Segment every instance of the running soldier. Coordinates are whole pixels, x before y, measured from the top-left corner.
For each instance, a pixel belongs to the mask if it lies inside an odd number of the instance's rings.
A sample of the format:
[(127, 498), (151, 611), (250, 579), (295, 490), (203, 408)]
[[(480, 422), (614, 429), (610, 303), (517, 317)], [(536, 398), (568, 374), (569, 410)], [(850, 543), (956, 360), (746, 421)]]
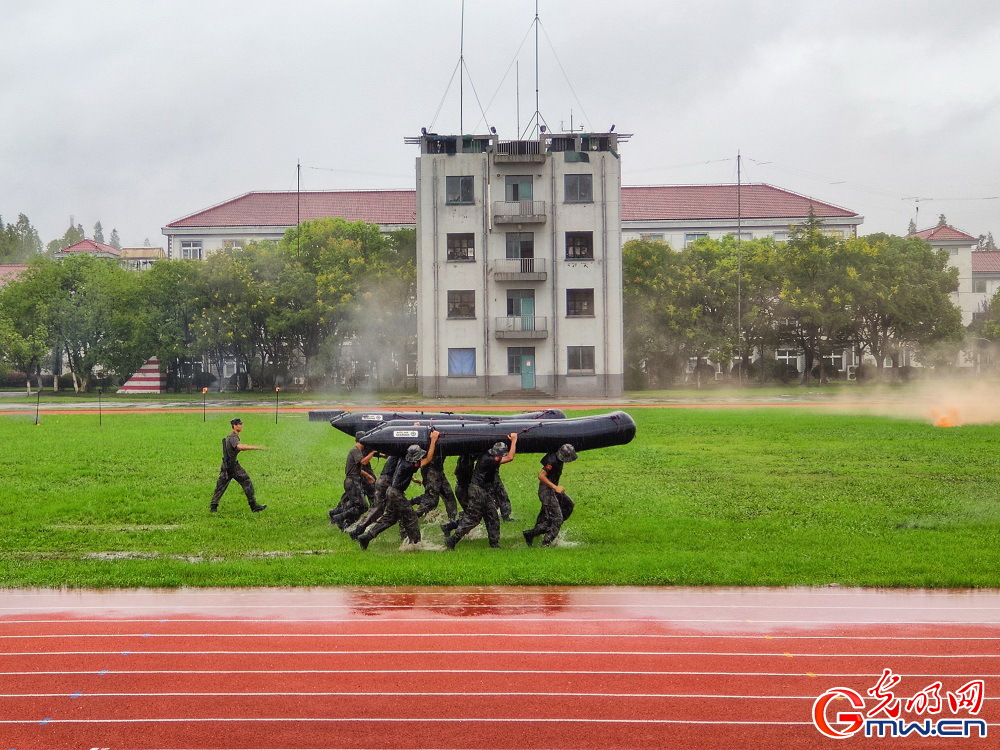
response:
[(449, 520), (455, 520), (458, 514), (456, 498), (444, 471), (445, 454), (438, 452), (430, 463), (421, 470), (423, 481), (424, 493), (413, 501), (420, 501), (416, 512), (418, 517), (422, 517), (438, 506), (440, 498), (443, 498), (445, 507)]
[(486, 527), (490, 547), (499, 548), (500, 526), (493, 490), (500, 466), (513, 460), (516, 452), (517, 433), (511, 433), (509, 451), (505, 443), (499, 441), (477, 461), (468, 490), (468, 507), (460, 516), (458, 520), (442, 524), (441, 528), (445, 535), (444, 540), (447, 548), (453, 550), (459, 541), (482, 521)]
[(402, 531), (412, 544), (420, 543), (421, 536), (417, 516), (404, 493), (417, 471), (430, 463), (433, 459), (439, 432), (433, 429), (430, 434), (430, 448), (426, 451), (418, 445), (410, 445), (403, 459), (399, 463), (394, 476), (386, 492), (386, 501), (385, 510), (380, 519), (357, 538), (362, 550), (366, 550), (371, 541), (385, 530), (398, 522)]
[(356, 442), (348, 454), (345, 467), (344, 492), (338, 505), (329, 512), (330, 522), (335, 525), (343, 531), (349, 526), (357, 521), (368, 509), (364, 491), (364, 482), (369, 481), (374, 482), (375, 478), (370, 472), (370, 461), (376, 454), (376, 450), (366, 453), (360, 441), (365, 432), (358, 432), (356, 436)]
[(361, 534), (381, 517), (385, 510), (386, 498), (386, 492), (400, 461), (400, 456), (389, 456), (386, 461), (380, 474), (374, 485), (374, 499), (369, 509), (348, 533), (351, 538), (356, 541)]
[(541, 503), (541, 508), (534, 527), (522, 532), (526, 542), (530, 547), (537, 536), (542, 536), (542, 546), (550, 546), (558, 535), (563, 522), (569, 518), (574, 508), (574, 503), (559, 483), (564, 464), (577, 460), (577, 454), (572, 444), (564, 444), (555, 452), (545, 455), (541, 460), (542, 468), (538, 475), (539, 481), (538, 495)]
[(263, 511), (267, 506), (256, 503), (254, 486), (249, 475), (240, 464), (238, 458), (239, 452), (250, 450), (265, 450), (267, 448), (240, 443), (240, 434), (243, 428), (243, 424), (240, 418), (231, 419), (232, 432), (222, 442), (223, 458), (219, 476), (215, 490), (210, 502), (210, 512), (217, 512), (220, 499), (231, 481), (235, 480), (244, 490), (250, 509), (254, 512)]
[(509, 522), (517, 520), (512, 515), (512, 508), (510, 498), (498, 472), (492, 490), (491, 490), (502, 521)]

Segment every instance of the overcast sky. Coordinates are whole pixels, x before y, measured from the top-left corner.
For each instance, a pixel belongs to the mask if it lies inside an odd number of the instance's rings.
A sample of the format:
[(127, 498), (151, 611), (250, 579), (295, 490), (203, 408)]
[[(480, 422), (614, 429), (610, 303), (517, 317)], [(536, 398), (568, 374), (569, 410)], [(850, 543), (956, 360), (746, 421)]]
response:
[[(302, 162), (302, 189), (413, 188), (416, 147), (402, 143), (425, 127), (444, 134), (460, 132), (458, 75), (462, 23), (461, 0), (170, 0), (0, 0), (0, 215), (9, 223), (25, 212), (46, 242), (63, 234), (72, 216), (90, 234), (99, 219), (107, 237), (116, 226), (124, 245), (165, 245), (164, 224), (250, 190), (295, 190), (297, 160)], [(1000, 231), (1000, 7), (996, 0), (842, 0), (827, 2), (732, 0), (540, 0), (540, 113), (552, 131), (577, 126), (635, 134), (621, 149), (625, 185), (735, 183), (737, 152), (742, 153), (743, 182), (765, 182), (855, 210), (866, 218), (860, 232), (905, 232), (919, 205), (919, 228), (932, 227), (940, 213), (972, 235)], [(466, 0), (464, 27), (464, 131), (485, 132), (493, 124), (503, 138), (513, 138), (535, 113), (535, 0)]]

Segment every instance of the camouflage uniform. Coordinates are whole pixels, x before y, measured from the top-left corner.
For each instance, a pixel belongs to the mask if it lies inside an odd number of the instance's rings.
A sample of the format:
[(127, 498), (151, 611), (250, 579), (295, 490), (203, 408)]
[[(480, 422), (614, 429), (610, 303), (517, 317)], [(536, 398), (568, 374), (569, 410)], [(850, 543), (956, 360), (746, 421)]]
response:
[(494, 483), (497, 477), (503, 454), (495, 455), (488, 453), (480, 457), (476, 464), (471, 481), (468, 487), (467, 506), (457, 520), (441, 525), (446, 535), (446, 545), (451, 548), (481, 522), (485, 524), (490, 547), (499, 547), (500, 531), (500, 524), (493, 492)]
[(252, 510), (263, 506), (258, 505), (255, 498), (255, 490), (250, 477), (238, 460), (240, 437), (235, 430), (222, 440), (223, 459), (215, 490), (210, 502), (210, 510), (217, 510), (221, 497), (231, 481), (236, 481), (243, 489), (249, 505)]
[(330, 521), (342, 530), (357, 521), (368, 509), (363, 488), (363, 478), (362, 471), (368, 468), (364, 461), (366, 455), (364, 449), (356, 444), (349, 453), (346, 462), (345, 469), (344, 492), (338, 505), (329, 512)]
[[(563, 523), (573, 512), (575, 502), (564, 492), (560, 494), (543, 482), (539, 480), (538, 496), (542, 506), (533, 528), (523, 532), (526, 542), (531, 545), (535, 537), (542, 536), (542, 544), (547, 547), (556, 539)], [(558, 486), (564, 465), (558, 451), (545, 455), (541, 460), (542, 470), (550, 482)], [(575, 460), (575, 451), (572, 455), (568, 460)]]
[(374, 485), (374, 492), (375, 498), (368, 511), (364, 514), (349, 534), (355, 541), (365, 530), (369, 526), (378, 520), (385, 511), (386, 501), (386, 491), (394, 475), (400, 460), (398, 456), (390, 456), (386, 461), (380, 474)]
[(421, 539), (417, 516), (406, 497), (405, 492), (416, 472), (420, 467), (420, 458), (414, 462), (401, 459), (386, 492), (385, 509), (380, 518), (363, 533), (356, 537), (364, 550), (368, 544), (381, 533), (398, 522), (402, 531), (411, 543), (417, 544)]
[(510, 521), (514, 520), (511, 514), (512, 510), (511, 501), (503, 483), (498, 473), (495, 481), (491, 489), (491, 493), (493, 497), (501, 518), (505, 521)]
[(468, 454), (459, 456), (454, 472), (456, 481), (455, 488), (455, 493), (457, 501), (463, 512), (468, 506), (468, 489), (475, 466), (476, 456), (472, 454)]
[(456, 499), (451, 487), (444, 472), (444, 454), (436, 454), (431, 463), (422, 469), (424, 493), (413, 501), (415, 503), (420, 500), (417, 510), (418, 517), (422, 517), (439, 505), (439, 498), (443, 498), (445, 507), (449, 520), (455, 520), (458, 514)]

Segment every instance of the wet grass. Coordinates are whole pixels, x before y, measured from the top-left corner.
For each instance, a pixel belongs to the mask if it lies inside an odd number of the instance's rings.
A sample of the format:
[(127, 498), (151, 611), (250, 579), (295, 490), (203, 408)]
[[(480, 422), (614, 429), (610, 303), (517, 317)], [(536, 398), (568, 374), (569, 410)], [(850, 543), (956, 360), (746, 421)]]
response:
[(922, 423), (863, 416), (812, 414), (800, 409), (720, 410), (634, 408), (640, 434), (631, 445), (585, 453), (565, 470), (563, 481), (578, 508), (565, 527), (565, 544), (549, 549), (525, 547), (521, 534), (537, 514), (537, 455), (522, 455), (502, 470), (519, 521), (502, 525), (502, 550), (489, 550), (485, 538), (463, 540), (456, 552), (443, 551), (438, 526), (425, 525), (426, 548), (403, 553), (393, 528), (364, 551), (327, 523), (326, 512), (340, 495), (343, 464), (351, 440), (323, 423), (309, 423), (305, 415), (245, 415), (244, 441), (269, 446), (270, 451), (243, 455), (266, 512), (250, 514), (240, 488), (233, 482), (216, 515), (207, 512), (230, 414), (168, 414), (105, 414), (101, 427), (95, 415), (48, 415), (37, 428), (32, 417), (0, 417), (0, 586), (130, 587), (145, 586), (542, 584), (595, 585), (851, 585), (925, 587), (999, 587), (1000, 578), (1000, 425), (939, 429)]

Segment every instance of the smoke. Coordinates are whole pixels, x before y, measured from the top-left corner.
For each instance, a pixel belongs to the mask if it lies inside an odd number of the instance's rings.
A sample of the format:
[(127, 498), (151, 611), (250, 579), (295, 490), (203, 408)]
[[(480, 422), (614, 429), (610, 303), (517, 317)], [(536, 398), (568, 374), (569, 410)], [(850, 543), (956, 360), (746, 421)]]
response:
[(927, 422), (942, 427), (956, 427), (964, 425), (1000, 423), (1000, 401), (997, 397), (998, 387), (996, 383), (966, 380), (926, 380), (912, 384), (903, 390), (889, 387), (868, 391), (862, 399), (855, 395), (845, 394), (840, 406), (844, 411), (856, 413), (860, 412), (883, 416)]

